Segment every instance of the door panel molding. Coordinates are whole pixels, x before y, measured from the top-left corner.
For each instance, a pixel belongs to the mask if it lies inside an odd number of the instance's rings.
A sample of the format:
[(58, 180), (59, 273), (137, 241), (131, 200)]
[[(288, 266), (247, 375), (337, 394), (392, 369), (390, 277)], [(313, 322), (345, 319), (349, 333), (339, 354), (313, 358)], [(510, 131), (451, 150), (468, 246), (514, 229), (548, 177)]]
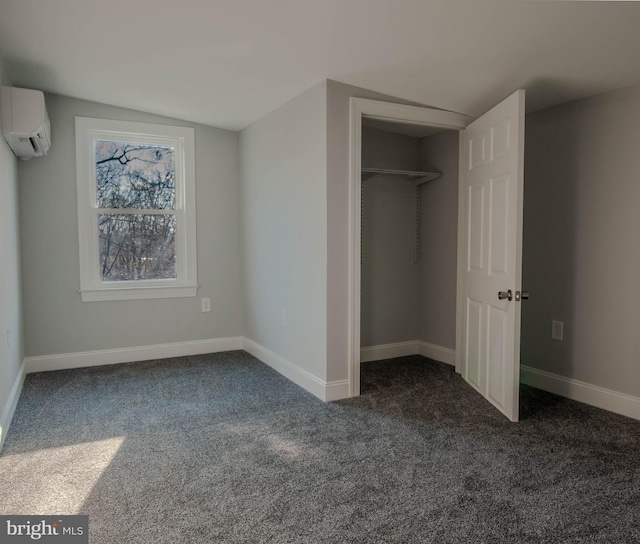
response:
[[(520, 343), (521, 307), (518, 300), (498, 300), (498, 291), (520, 291), (522, 278), (522, 227), (524, 144), (524, 90), (519, 90), (469, 125), (460, 135), (459, 221), (456, 353), (456, 367), (466, 381), (475, 388), (492, 404), (512, 421), (518, 421), (519, 403)], [(471, 306), (463, 301), (474, 300), (473, 319), (480, 317), (480, 323), (474, 323), (474, 331), (470, 329)], [(474, 341), (477, 329), (481, 331), (482, 345)], [(473, 198), (480, 189), (485, 195), (484, 199)]]

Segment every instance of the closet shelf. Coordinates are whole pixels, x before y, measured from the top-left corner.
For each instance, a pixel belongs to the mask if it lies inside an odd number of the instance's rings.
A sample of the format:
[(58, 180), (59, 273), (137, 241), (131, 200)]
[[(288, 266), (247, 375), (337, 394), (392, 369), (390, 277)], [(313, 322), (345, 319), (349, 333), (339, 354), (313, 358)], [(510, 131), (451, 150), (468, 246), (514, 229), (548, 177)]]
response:
[(416, 171), (374, 168), (363, 167), (361, 170), (363, 177), (363, 179), (367, 179), (375, 175), (381, 174), (382, 175), (387, 175), (400, 176), (409, 179), (416, 180), (418, 186), (419, 185), (433, 180), (443, 175), (439, 172), (429, 171)]

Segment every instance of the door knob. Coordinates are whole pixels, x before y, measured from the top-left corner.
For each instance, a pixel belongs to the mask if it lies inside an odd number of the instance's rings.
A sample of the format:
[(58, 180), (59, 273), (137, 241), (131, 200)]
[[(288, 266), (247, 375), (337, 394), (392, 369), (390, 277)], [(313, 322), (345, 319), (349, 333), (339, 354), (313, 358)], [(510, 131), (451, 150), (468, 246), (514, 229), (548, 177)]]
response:
[(513, 294), (511, 290), (510, 289), (506, 292), (500, 291), (498, 292), (498, 296), (499, 300), (503, 300), (506, 299), (510, 302), (513, 298)]

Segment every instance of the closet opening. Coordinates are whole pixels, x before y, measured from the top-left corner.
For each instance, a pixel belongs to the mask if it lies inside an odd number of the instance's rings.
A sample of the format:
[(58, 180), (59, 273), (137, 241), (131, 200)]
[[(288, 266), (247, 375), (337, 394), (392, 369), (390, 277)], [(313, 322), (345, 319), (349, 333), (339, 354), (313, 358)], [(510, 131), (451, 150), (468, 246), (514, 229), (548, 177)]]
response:
[[(354, 97), (350, 99), (349, 245), (348, 274), (348, 387), (351, 398), (360, 394), (360, 360), (385, 359), (416, 352), (446, 363), (455, 361), (455, 371), (511, 421), (518, 421), (520, 340), (522, 245), (522, 231), (525, 91), (519, 89), (478, 118), (430, 108), (382, 102)], [(442, 174), (421, 184), (414, 202), (413, 222), (408, 221), (409, 211), (403, 202), (402, 189), (378, 178), (378, 187), (370, 185), (374, 176), (363, 181), (363, 174), (389, 175), (391, 170), (419, 169), (418, 178), (431, 168)], [(413, 264), (401, 264), (400, 251), (406, 240), (397, 231), (411, 222), (419, 243), (413, 236)], [(439, 201), (428, 195), (445, 186), (446, 177), (451, 179), (449, 197)], [(438, 130), (426, 136), (406, 133), (426, 126)], [(514, 304), (505, 294), (509, 288), (515, 293)], [(406, 148), (389, 142), (403, 138)], [(401, 272), (386, 275), (385, 269), (397, 269)], [(451, 143), (433, 143), (441, 138)], [(387, 243), (388, 254), (380, 248)], [(371, 252), (371, 267), (366, 261)], [(403, 166), (406, 159), (414, 165)]]
[(360, 362), (364, 363), (416, 354), (455, 366), (458, 227), (459, 130), (432, 126), (400, 123), (363, 116), (361, 134), (360, 235)]

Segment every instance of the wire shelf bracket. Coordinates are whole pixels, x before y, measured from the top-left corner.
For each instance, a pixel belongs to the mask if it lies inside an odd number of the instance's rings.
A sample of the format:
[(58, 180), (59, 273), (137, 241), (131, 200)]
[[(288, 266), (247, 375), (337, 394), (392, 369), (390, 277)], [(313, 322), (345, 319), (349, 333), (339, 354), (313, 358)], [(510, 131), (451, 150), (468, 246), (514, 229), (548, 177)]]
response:
[[(419, 189), (421, 185), (442, 176), (442, 172), (432, 171), (416, 171), (361, 167), (362, 181), (369, 179), (374, 176), (378, 175), (397, 176), (416, 181), (415, 212), (415, 235), (414, 258), (414, 263), (420, 263), (420, 193)], [(365, 251), (364, 250), (364, 199), (365, 195), (364, 188), (362, 184), (361, 201), (361, 263), (364, 262)]]

